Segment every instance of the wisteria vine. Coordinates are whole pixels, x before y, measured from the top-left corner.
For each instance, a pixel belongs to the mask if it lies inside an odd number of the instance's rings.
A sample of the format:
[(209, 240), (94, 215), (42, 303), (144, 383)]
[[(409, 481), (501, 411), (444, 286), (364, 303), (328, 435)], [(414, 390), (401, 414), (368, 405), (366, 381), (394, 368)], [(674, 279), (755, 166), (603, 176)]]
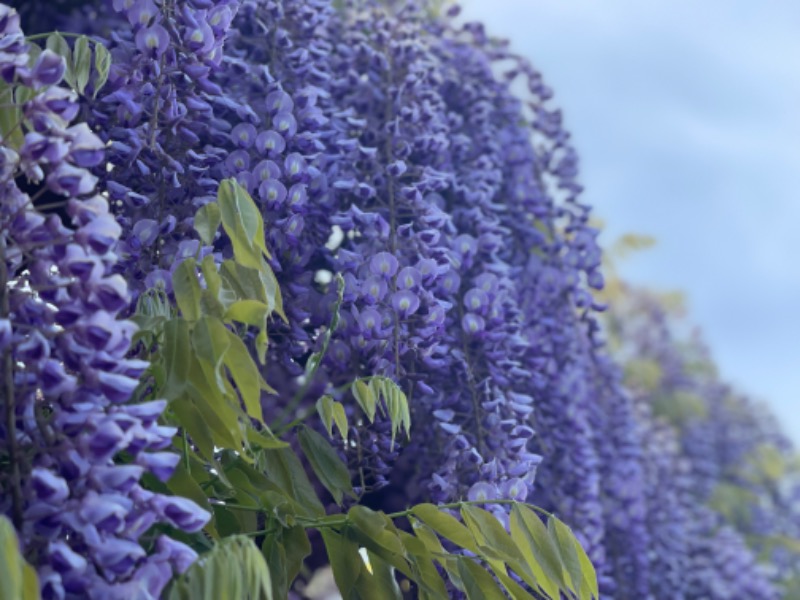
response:
[[(192, 501), (144, 481), (169, 481), (186, 434), (164, 424), (165, 400), (140, 401), (156, 385), (130, 319), (140, 298), (154, 291), (174, 300), (173, 277), (188, 258), (220, 265), (236, 254), (235, 240), (223, 234), (199, 235), (195, 214), (215, 201), (221, 182), (234, 180), (258, 205), (281, 301), (266, 342), (253, 327), (236, 330), (254, 356), (264, 352), (262, 405), (265, 421), (298, 448), (294, 425), (304, 421), (322, 433), (313, 411), (321, 395), (341, 404), (350, 424), (336, 448), (353, 483), (353, 502), (392, 512), (416, 503), (480, 502), (509, 530), (514, 502), (535, 502), (570, 524), (595, 567), (603, 599), (777, 598), (795, 573), (800, 525), (788, 466), (794, 449), (762, 412), (694, 363), (710, 364), (696, 345), (687, 350), (674, 338), (661, 303), (631, 291), (632, 305), (613, 297), (611, 317), (596, 293), (605, 286), (596, 231), (580, 195), (576, 153), (539, 72), (477, 24), (461, 22), (458, 7), (424, 2), (297, 0), (25, 0), (15, 9), (0, 5), (0, 69), (4, 107), (16, 109), (20, 122), (3, 125), (0, 183), (3, 191), (0, 238), (0, 344), (2, 372), (0, 510), (12, 519), (47, 598), (159, 596), (174, 574), (186, 571), (198, 554), (177, 538), (204, 529), (211, 516)], [(87, 75), (79, 95), (69, 88), (63, 56), (32, 43), (54, 29), (80, 34), (106, 50), (111, 62), (104, 81)], [(351, 382), (375, 375), (393, 380), (406, 395), (415, 427), (410, 439), (396, 439), (389, 411), (363, 419)], [(605, 335), (623, 347), (616, 355)]]

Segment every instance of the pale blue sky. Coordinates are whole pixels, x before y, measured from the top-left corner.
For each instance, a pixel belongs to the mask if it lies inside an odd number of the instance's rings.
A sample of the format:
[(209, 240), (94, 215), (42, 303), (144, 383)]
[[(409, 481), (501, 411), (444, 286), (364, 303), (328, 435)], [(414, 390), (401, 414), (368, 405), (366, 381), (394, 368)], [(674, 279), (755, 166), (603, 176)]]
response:
[(530, 58), (554, 89), (581, 158), (585, 198), (606, 223), (605, 245), (628, 231), (655, 236), (657, 246), (619, 265), (624, 276), (634, 283), (686, 292), (691, 319), (701, 327), (724, 377), (742, 390), (770, 403), (792, 437), (800, 443), (800, 174), (800, 3), (795, 0), (604, 0), (464, 0), (464, 17), (484, 21), (490, 33), (511, 39), (514, 49)]

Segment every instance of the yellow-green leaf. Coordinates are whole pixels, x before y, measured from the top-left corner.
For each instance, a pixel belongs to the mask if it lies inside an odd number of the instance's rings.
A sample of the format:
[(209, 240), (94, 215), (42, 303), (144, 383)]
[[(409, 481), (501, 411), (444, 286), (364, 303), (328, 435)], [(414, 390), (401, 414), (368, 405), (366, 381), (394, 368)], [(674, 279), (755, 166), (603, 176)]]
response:
[(95, 57), (94, 63), (97, 74), (94, 85), (94, 89), (93, 98), (96, 98), (98, 93), (105, 85), (108, 79), (112, 60), (109, 51), (100, 43), (95, 43), (94, 47)]
[(221, 215), (219, 206), (215, 203), (211, 202), (200, 207), (194, 217), (194, 228), (198, 233), (202, 241), (207, 245), (212, 245), (217, 231), (221, 222)]
[(91, 53), (89, 46), (88, 39), (84, 36), (80, 36), (75, 43), (73, 55), (73, 61), (72, 66), (75, 79), (75, 86), (78, 93), (83, 94), (88, 83), (92, 64)]
[(179, 264), (173, 273), (172, 278), (173, 288), (177, 304), (184, 318), (190, 321), (198, 320), (201, 315), (200, 307), (201, 293), (201, 289), (197, 275), (196, 262), (193, 258), (189, 258)]
[(40, 599), (37, 574), (22, 556), (15, 528), (7, 517), (0, 515), (0, 600), (36, 600)]

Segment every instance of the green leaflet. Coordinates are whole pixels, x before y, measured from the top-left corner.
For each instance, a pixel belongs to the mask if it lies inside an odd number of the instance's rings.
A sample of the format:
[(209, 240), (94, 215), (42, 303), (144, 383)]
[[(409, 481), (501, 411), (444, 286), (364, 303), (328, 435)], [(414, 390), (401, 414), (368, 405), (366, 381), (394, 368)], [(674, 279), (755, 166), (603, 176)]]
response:
[[(373, 376), (357, 379), (351, 385), (351, 391), (357, 402), (368, 418), (372, 423), (378, 408), (389, 417), (392, 427), (391, 447), (393, 448), (397, 433), (403, 429), (410, 439), (410, 430), (411, 424), (410, 409), (406, 395), (396, 383), (387, 377), (379, 376)], [(382, 397), (384, 404), (379, 403)]]
[(109, 51), (101, 44), (95, 44), (95, 68), (97, 72), (97, 77), (94, 86), (94, 91), (93, 98), (96, 98), (98, 93), (106, 83), (108, 79), (112, 60)]
[(76, 40), (73, 51), (72, 62), (72, 70), (74, 75), (75, 89), (79, 94), (83, 95), (88, 82), (92, 65), (92, 54), (89, 45), (88, 37), (82, 36)]
[(0, 600), (36, 600), (40, 599), (38, 578), (34, 569), (25, 560), (21, 554), (15, 529), (10, 520), (4, 516), (0, 514)]
[(298, 438), (303, 451), (320, 481), (332, 495), (336, 503), (341, 505), (344, 494), (356, 498), (350, 479), (350, 473), (335, 451), (325, 439), (312, 429), (302, 425), (298, 432)]
[(560, 521), (554, 517), (548, 518), (547, 527), (550, 537), (558, 551), (561, 564), (568, 577), (567, 583), (569, 587), (574, 593), (579, 594), (584, 577), (582, 571), (573, 535), (570, 529)]
[(489, 572), (468, 558), (462, 557), (457, 557), (457, 563), (458, 573), (463, 584), (463, 591), (466, 593), (468, 600), (507, 600), (505, 595), (489, 573)]
[[(81, 95), (85, 95), (86, 88), (94, 72), (93, 92), (92, 97), (96, 98), (99, 92), (107, 82), (112, 61), (111, 54), (103, 45), (85, 36), (78, 36), (72, 49), (63, 36), (57, 31), (48, 36), (45, 44), (46, 48), (61, 56), (65, 62), (65, 70), (64, 81), (75, 91)], [(94, 58), (92, 58), (92, 48), (94, 52)]]
[(21, 109), (17, 106), (9, 106), (10, 102), (14, 97), (15, 89), (4, 81), (0, 80), (0, 104), (4, 104), (0, 108), (0, 134), (5, 142), (12, 148), (16, 150), (20, 148), (24, 140), (23, 134), (19, 124), (22, 118), (22, 114)]
[(221, 182), (219, 187), (218, 200), (222, 225), (232, 244), (237, 263), (256, 270), (260, 269), (264, 257), (271, 258), (265, 246), (265, 239), (262, 216), (255, 204), (241, 185), (233, 179), (226, 179)]
[(259, 455), (267, 477), (275, 484), (291, 499), (295, 501), (300, 509), (298, 515), (310, 517), (321, 517), (325, 515), (325, 511), (312, 486), (299, 459), (291, 448), (271, 450), (262, 450)]
[(432, 504), (419, 504), (413, 508), (413, 514), (429, 527), (443, 537), (450, 540), (460, 547), (467, 549), (476, 554), (480, 554), (480, 551), (472, 535), (468, 529), (456, 519), (450, 515), (444, 512)]
[(329, 395), (324, 395), (317, 401), (316, 406), (317, 411), (325, 426), (330, 438), (333, 434), (333, 426), (335, 422), (343, 441), (347, 441), (348, 429), (348, 423), (346, 413), (343, 405), (335, 400)]
[(250, 539), (244, 536), (232, 536), (217, 543), (211, 551), (205, 554), (183, 575), (173, 585), (168, 595), (169, 600), (274, 600), (270, 571), (261, 552)]
[(311, 546), (304, 528), (299, 525), (286, 528), (280, 528), (276, 533), (266, 537), (262, 549), (267, 559), (272, 579), (273, 594), (275, 598), (286, 598), (289, 588), (294, 580), (301, 571), (304, 559), (311, 554)]
[(355, 587), (362, 570), (367, 570), (358, 551), (358, 544), (352, 539), (347, 536), (347, 530), (341, 533), (328, 529), (322, 528), (321, 532), (333, 572), (335, 582), (343, 600), (350, 600), (358, 597)]
[(213, 202), (200, 207), (195, 215), (193, 224), (201, 239), (205, 244), (210, 245), (213, 243), (218, 229), (221, 223), (221, 212), (218, 204)]
[(377, 399), (373, 391), (367, 383), (362, 379), (358, 379), (351, 385), (351, 390), (357, 402), (368, 418), (371, 423), (374, 422), (377, 406)]
[(201, 295), (201, 290), (197, 275), (196, 260), (189, 258), (180, 263), (176, 268), (172, 276), (172, 281), (175, 297), (179, 308), (184, 318), (190, 321), (195, 321), (199, 319), (201, 315), (201, 309), (200, 305)]
[(562, 573), (558, 551), (550, 538), (546, 528), (539, 517), (529, 509), (521, 505), (514, 505), (512, 509), (510, 523), (511, 536), (525, 558), (538, 584), (544, 593), (550, 598), (559, 599), (559, 589), (564, 589), (566, 585)]

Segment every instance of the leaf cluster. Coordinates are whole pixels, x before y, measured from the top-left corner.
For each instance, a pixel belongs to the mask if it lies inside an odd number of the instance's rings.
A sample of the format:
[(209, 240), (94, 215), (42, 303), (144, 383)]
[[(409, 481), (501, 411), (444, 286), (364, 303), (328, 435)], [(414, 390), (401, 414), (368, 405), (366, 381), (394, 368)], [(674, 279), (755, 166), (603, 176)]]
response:
[[(355, 503), (348, 511), (328, 514), (317, 490), (324, 486), (341, 510), (357, 501), (349, 471), (330, 441), (311, 427), (294, 420), (285, 431), (297, 440), (296, 450), (264, 423), (261, 393), (273, 391), (261, 375), (259, 364), (266, 360), (268, 318), (284, 314), (276, 278), (269, 265), (262, 218), (252, 199), (235, 180), (224, 180), (216, 201), (200, 208), (193, 223), (203, 243), (211, 246), (219, 234), (230, 238), (233, 257), (220, 261), (209, 255), (187, 259), (175, 267), (172, 279), (174, 302), (164, 289), (151, 290), (140, 298), (135, 319), (141, 328), (137, 335), (151, 359), (150, 378), (142, 384), (143, 395), (168, 399), (167, 420), (180, 429), (175, 441), (184, 458), (165, 488), (202, 504), (214, 516), (203, 532), (187, 540), (205, 553), (199, 562), (173, 585), (170, 598), (285, 598), (303, 568), (303, 561), (312, 552), (309, 529), (320, 530), (337, 585), (344, 598), (402, 599), (402, 586), (414, 586), (420, 598), (448, 598), (447, 580), (470, 598), (559, 598), (561, 594), (580, 599), (598, 597), (595, 572), (569, 528), (552, 516), (546, 524), (528, 507), (514, 503), (509, 534), (493, 514), (467, 502), (440, 508), (426, 503), (389, 516)], [(384, 376), (359, 378), (350, 385), (353, 398), (370, 423), (381, 413), (391, 421), (393, 443), (398, 432), (410, 436), (411, 420), (408, 399), (397, 384)], [(344, 405), (326, 394), (315, 407), (330, 437), (335, 426), (346, 442), (350, 426)], [(314, 378), (338, 322), (343, 284), (337, 280), (339, 295), (330, 327), (324, 332), (320, 351), (311, 356), (306, 367), (306, 382)], [(460, 520), (445, 510), (458, 508)], [(304, 460), (319, 485), (311, 481)]]

